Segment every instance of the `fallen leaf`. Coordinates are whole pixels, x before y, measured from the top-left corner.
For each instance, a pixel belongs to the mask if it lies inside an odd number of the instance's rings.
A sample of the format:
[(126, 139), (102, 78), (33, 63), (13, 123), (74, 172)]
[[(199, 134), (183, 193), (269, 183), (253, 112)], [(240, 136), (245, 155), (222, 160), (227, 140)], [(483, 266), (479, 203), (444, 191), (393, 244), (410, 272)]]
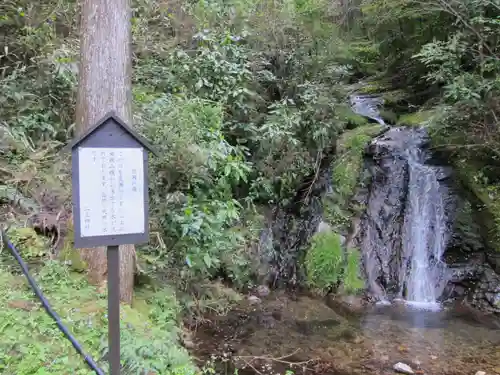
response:
[(31, 311), (38, 308), (38, 304), (29, 301), (19, 300), (8, 301), (8, 306), (12, 308), (22, 309), (23, 310), (27, 311)]

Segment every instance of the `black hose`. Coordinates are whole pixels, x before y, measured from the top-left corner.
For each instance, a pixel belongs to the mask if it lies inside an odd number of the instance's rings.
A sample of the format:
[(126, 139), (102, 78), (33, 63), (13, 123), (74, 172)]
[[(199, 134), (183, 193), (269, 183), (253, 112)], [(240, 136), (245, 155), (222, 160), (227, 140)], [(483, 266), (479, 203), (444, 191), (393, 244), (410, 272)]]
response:
[(46, 311), (53, 319), (62, 333), (71, 343), (77, 352), (82, 356), (89, 367), (98, 375), (105, 375), (105, 374), (94, 361), (91, 357), (86, 354), (81, 346), (62, 323), (60, 318), (52, 308), (47, 300), (44, 296), (29, 272), (26, 264), (15, 247), (7, 237), (5, 232), (2, 229), (1, 234), (4, 243), (9, 249), (19, 264), (30, 285)]

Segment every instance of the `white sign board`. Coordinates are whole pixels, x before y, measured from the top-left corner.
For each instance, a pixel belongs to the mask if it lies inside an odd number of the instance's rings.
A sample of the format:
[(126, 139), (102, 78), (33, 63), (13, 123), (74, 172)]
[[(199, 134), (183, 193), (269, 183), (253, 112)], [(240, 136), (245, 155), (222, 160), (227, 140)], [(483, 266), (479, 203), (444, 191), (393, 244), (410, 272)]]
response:
[(80, 229), (81, 237), (87, 237), (132, 234), (145, 232), (144, 223), (144, 189), (145, 189), (143, 156), (144, 148), (104, 148), (78, 147), (79, 171)]

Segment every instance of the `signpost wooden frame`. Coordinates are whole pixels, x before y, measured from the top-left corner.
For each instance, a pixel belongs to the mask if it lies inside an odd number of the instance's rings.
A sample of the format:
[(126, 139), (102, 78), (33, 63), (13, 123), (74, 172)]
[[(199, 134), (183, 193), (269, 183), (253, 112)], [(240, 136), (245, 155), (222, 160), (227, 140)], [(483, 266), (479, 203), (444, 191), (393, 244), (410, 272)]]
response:
[(74, 229), (74, 248), (90, 248), (107, 246), (108, 275), (108, 298), (109, 354), (110, 375), (120, 375), (120, 281), (119, 272), (120, 266), (119, 245), (147, 243), (149, 235), (148, 152), (156, 153), (148, 142), (120, 119), (114, 112), (110, 112), (78, 138), (70, 144), (72, 156), (72, 186)]

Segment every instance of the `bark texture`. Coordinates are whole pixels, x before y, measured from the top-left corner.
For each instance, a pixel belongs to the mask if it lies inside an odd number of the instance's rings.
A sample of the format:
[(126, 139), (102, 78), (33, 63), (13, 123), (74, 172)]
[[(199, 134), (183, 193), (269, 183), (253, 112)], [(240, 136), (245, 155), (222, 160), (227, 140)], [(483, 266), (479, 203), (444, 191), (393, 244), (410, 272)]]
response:
[[(92, 126), (109, 111), (114, 110), (127, 124), (132, 124), (131, 101), (131, 84), (132, 56), (131, 51), (130, 0), (81, 0), (80, 59), (78, 93), (76, 115), (76, 127), (79, 134)], [(131, 303), (133, 292), (133, 281), (135, 265), (135, 245), (120, 246), (120, 297), (123, 302)], [(105, 284), (107, 272), (106, 248), (96, 248), (94, 249), (82, 249), (81, 256), (88, 266), (89, 277), (92, 282), (101, 285)]]

